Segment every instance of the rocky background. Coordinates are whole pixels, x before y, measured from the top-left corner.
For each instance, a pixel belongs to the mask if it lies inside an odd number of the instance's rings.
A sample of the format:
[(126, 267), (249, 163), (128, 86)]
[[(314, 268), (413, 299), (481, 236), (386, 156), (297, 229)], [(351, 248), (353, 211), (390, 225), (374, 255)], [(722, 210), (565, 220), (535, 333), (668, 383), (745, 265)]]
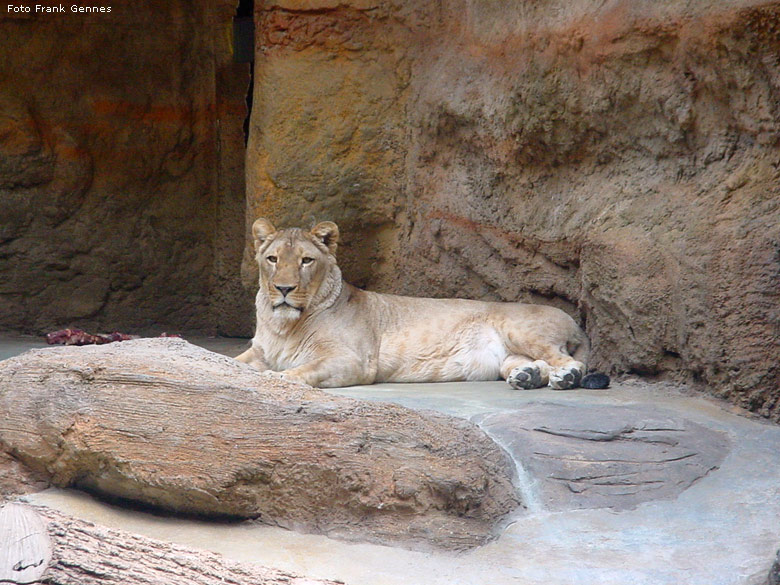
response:
[[(348, 280), (376, 290), (412, 294), (546, 302), (566, 309), (581, 321), (594, 342), (594, 365), (606, 370), (683, 378), (773, 419), (780, 420), (780, 199), (778, 192), (780, 121), (780, 3), (745, 1), (644, 2), (587, 0), (523, 2), (450, 0), (422, 2), (281, 0), (265, 2), (259, 10), (255, 99), (247, 162), (248, 220), (263, 214), (284, 225), (323, 219), (338, 221), (345, 236), (342, 258)], [(248, 251), (243, 269), (247, 283), (256, 277)]]
[(16, 4), (33, 8), (30, 13), (0, 11), (0, 329), (37, 333), (67, 325), (79, 325), (96, 330), (191, 330), (232, 332), (248, 311), (236, 311), (242, 293), (237, 262), (243, 247), (244, 152), (243, 121), (246, 116), (245, 98), (249, 81), (249, 65), (232, 63), (231, 34), (235, 2), (143, 1), (130, 3), (82, 3), (111, 7), (111, 13), (71, 13), (35, 14), (34, 3)]
[(552, 303), (569, 311), (585, 326), (594, 343), (594, 366), (605, 370), (684, 379), (780, 421), (780, 215), (778, 189), (780, 121), (780, 3), (745, 0), (676, 2), (448, 0), (268, 0), (255, 4), (256, 43), (254, 97), (247, 150), (242, 139), (249, 66), (231, 60), (230, 27), (237, 3), (145, 0), (101, 14), (0, 14), (0, 330), (35, 332), (71, 325), (96, 330), (170, 330), (249, 335), (252, 329), (251, 300), (256, 273), (245, 237), (246, 226), (261, 214), (284, 226), (328, 219), (338, 222), (345, 237), (340, 256), (347, 279), (384, 292)]

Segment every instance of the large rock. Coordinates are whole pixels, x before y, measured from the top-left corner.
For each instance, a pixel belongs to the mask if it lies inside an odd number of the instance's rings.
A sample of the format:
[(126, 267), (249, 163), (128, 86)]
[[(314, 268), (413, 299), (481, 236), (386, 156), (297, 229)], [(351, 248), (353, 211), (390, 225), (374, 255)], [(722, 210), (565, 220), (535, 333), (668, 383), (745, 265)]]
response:
[[(535, 300), (555, 304), (575, 314), (593, 339), (595, 366), (613, 371), (672, 375), (705, 384), (739, 404), (780, 420), (780, 369), (778, 365), (780, 316), (780, 199), (778, 192), (780, 73), (776, 4), (747, 0), (725, 3), (701, 0), (686, 3), (581, 1), (574, 5), (558, 3), (437, 1), (407, 2), (280, 0), (264, 3), (259, 12), (255, 99), (264, 106), (253, 111), (248, 156), (249, 221), (263, 214), (282, 224), (299, 225), (306, 216), (340, 221), (344, 232), (343, 263), (348, 280), (388, 292), (510, 300)], [(247, 252), (246, 274), (255, 270)]]
[(484, 542), (500, 519), (517, 505), (511, 480), (512, 468), (507, 456), (472, 423), (433, 413), (422, 414), (400, 407), (331, 396), (307, 386), (294, 385), (176, 339), (152, 339), (89, 347), (69, 347), (35, 350), (0, 363), (0, 446), (30, 467), (46, 473), (57, 486), (75, 486), (107, 496), (128, 499), (179, 513), (259, 519), (267, 523), (342, 537), (401, 543), (427, 543), (461, 549)]

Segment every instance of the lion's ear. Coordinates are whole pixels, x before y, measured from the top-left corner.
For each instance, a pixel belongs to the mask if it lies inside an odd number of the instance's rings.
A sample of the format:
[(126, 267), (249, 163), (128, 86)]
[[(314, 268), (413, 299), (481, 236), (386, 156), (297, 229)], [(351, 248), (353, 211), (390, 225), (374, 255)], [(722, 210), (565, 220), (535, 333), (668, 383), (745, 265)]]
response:
[(264, 218), (259, 218), (254, 223), (252, 227), (252, 233), (254, 240), (255, 249), (258, 250), (263, 243), (271, 236), (276, 233), (276, 229), (270, 221)]
[(325, 221), (319, 223), (313, 227), (310, 233), (324, 244), (329, 250), (331, 254), (335, 255), (339, 237), (339, 229), (335, 223), (329, 221)]

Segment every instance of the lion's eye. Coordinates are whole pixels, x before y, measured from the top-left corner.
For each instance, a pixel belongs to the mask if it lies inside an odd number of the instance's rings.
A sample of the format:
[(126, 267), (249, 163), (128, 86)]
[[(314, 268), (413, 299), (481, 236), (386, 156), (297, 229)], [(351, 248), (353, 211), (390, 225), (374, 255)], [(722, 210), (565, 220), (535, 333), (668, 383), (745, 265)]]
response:
[(276, 256), (271, 255), (266, 258), (268, 262), (269, 262), (273, 264), (277, 263), (277, 259), (278, 260)]
[(312, 263), (314, 260), (313, 258), (307, 257), (303, 257), (301, 260), (301, 264), (303, 265), (307, 265)]

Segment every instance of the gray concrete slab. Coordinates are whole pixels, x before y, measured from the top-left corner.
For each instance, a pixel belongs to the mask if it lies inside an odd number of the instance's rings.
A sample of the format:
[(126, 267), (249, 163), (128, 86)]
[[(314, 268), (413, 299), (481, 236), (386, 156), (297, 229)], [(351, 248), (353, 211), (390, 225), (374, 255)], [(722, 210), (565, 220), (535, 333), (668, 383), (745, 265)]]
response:
[(0, 334), (0, 361), (20, 354), (30, 349), (46, 347), (47, 345), (44, 339), (39, 337), (4, 334)]

